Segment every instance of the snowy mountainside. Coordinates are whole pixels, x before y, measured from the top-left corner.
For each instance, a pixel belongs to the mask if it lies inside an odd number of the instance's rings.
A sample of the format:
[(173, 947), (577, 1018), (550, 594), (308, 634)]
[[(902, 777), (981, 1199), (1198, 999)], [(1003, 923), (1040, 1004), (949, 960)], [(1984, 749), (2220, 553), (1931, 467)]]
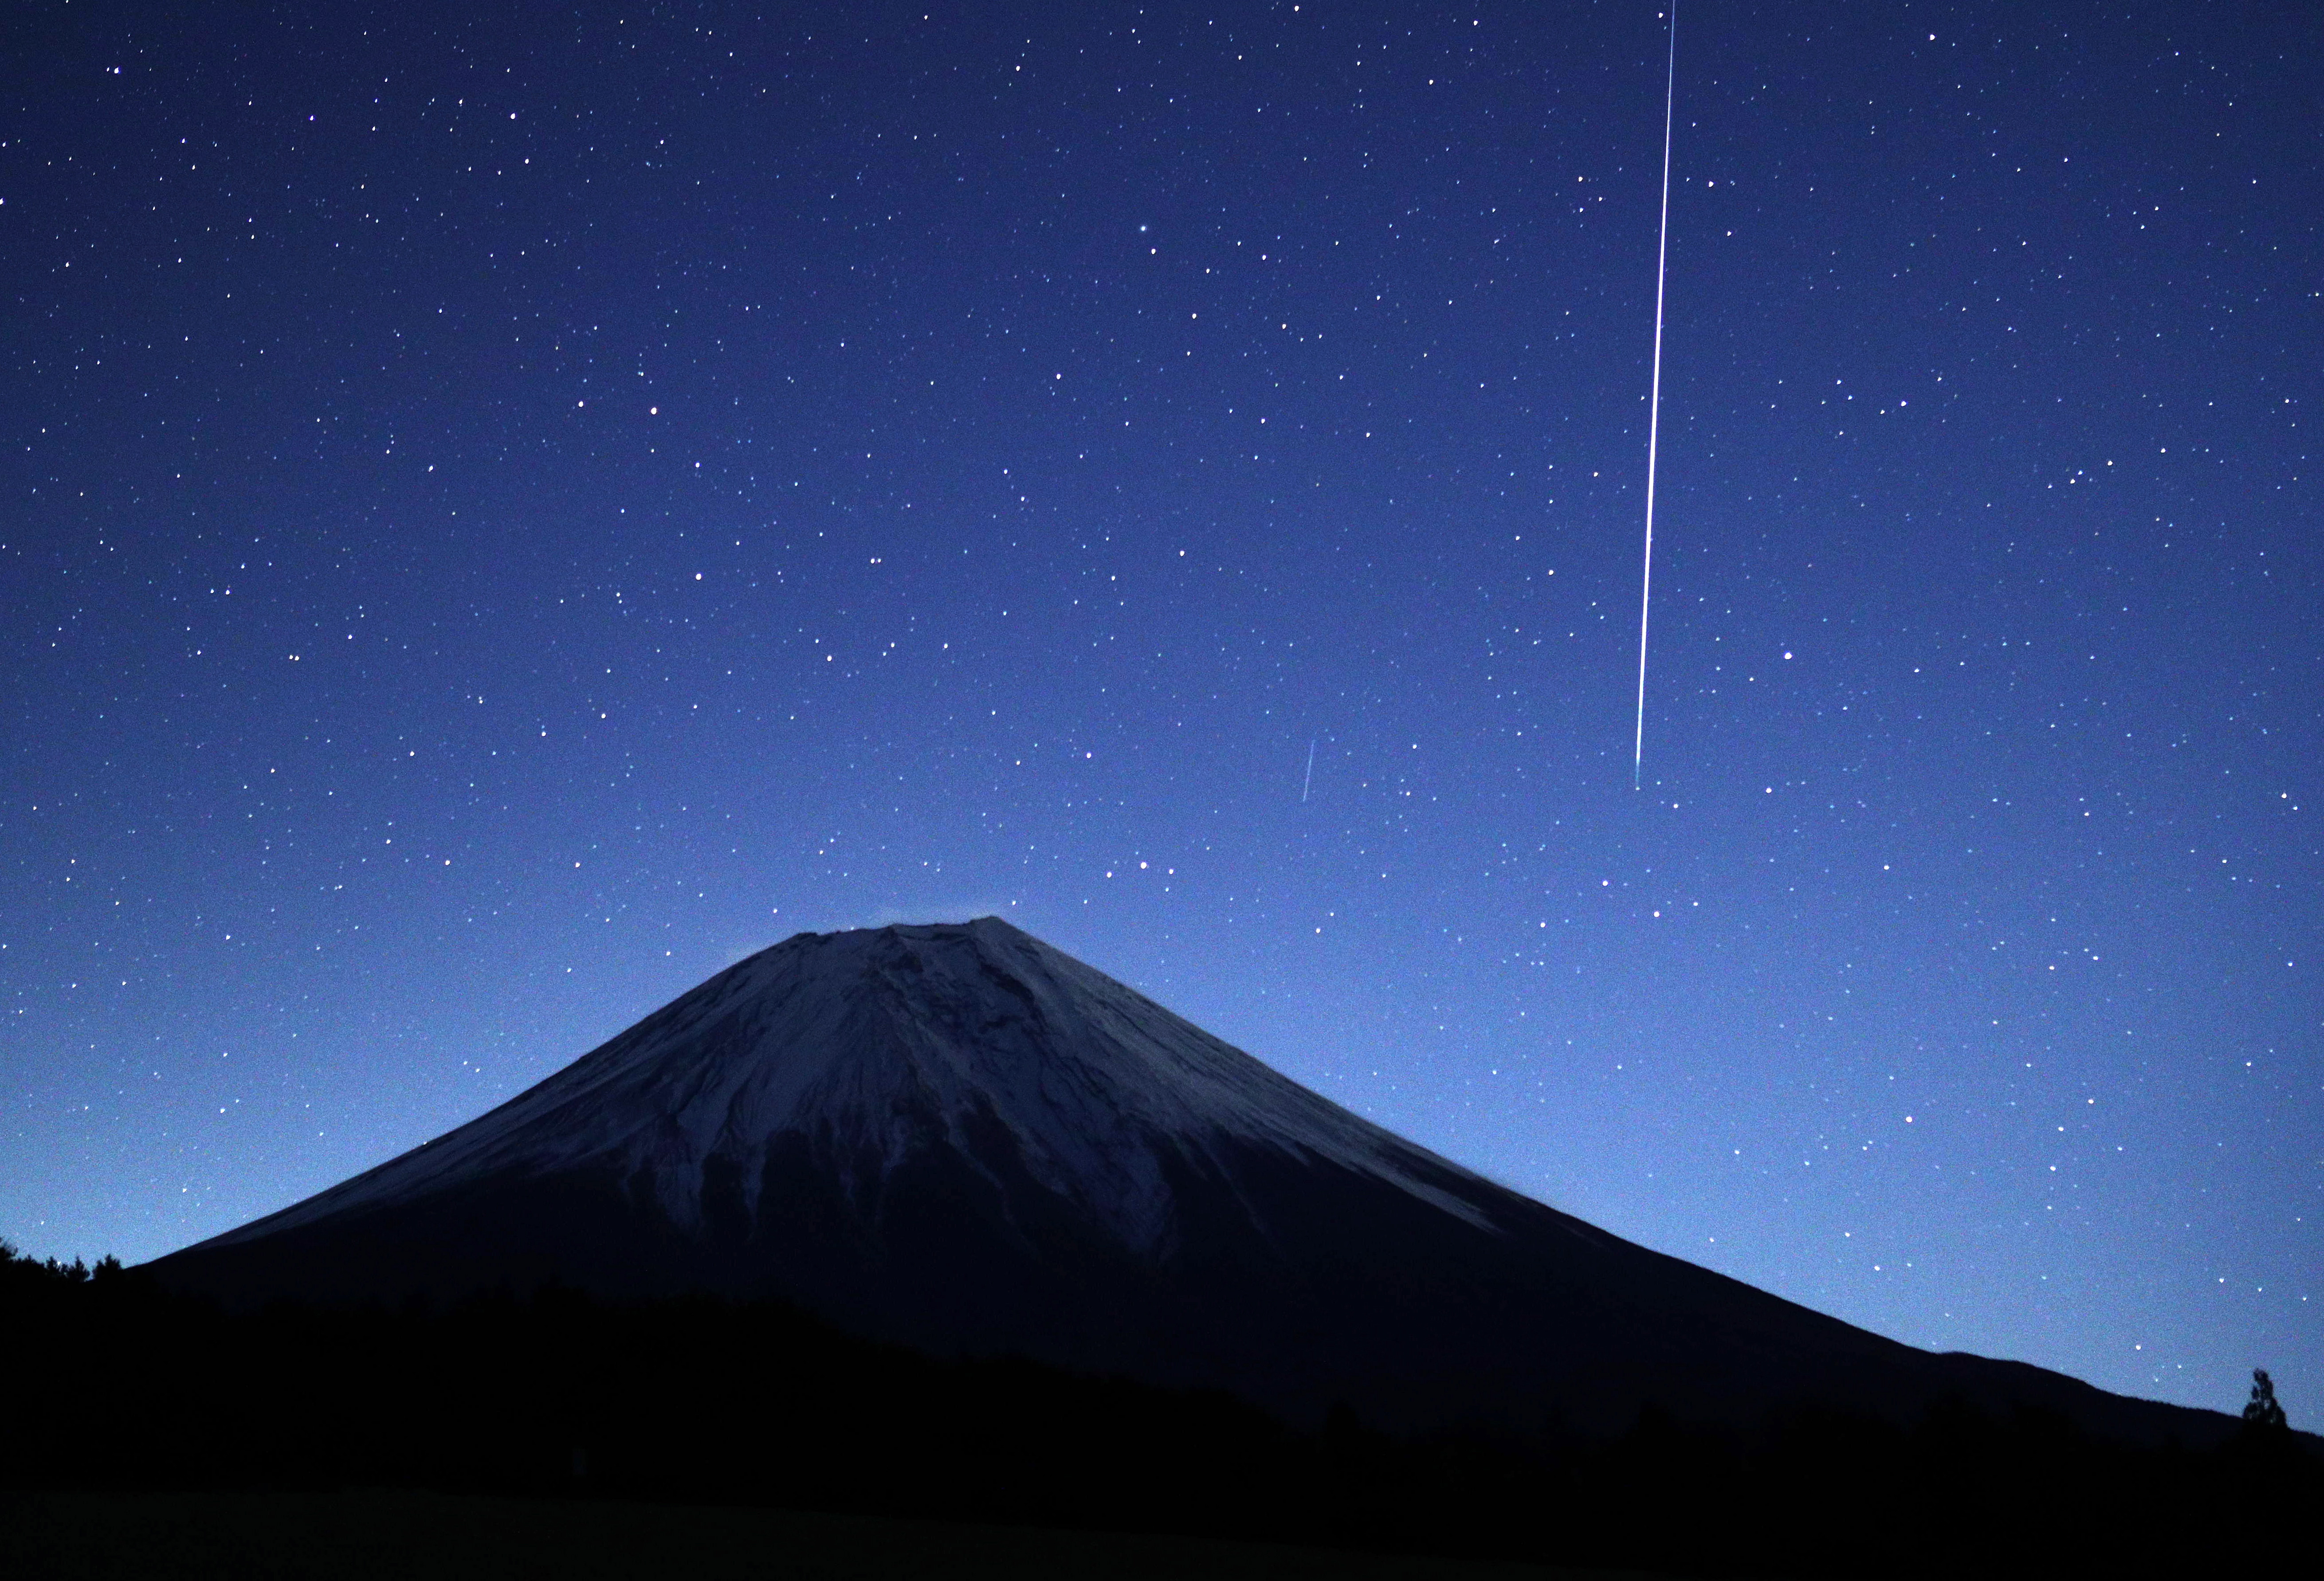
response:
[(804, 1139), (862, 1186), (930, 1144), (982, 1152), (967, 1133), (981, 1109), (997, 1118), (1032, 1178), (1106, 1221), (1129, 1248), (1151, 1252), (1169, 1233), (1172, 1200), (1158, 1152), (1167, 1144), (1227, 1171), (1221, 1143), (1257, 1144), (1298, 1160), (1326, 1161), (1390, 1184), (1481, 1228), (1499, 1188), (1319, 1097), (1128, 988), (991, 916), (972, 923), (798, 935), (734, 965), (501, 1107), (372, 1171), (208, 1243), (223, 1246), (425, 1197), (473, 1180), (588, 1169), (650, 1181), (659, 1209), (680, 1227), (700, 1224), (706, 1166), (714, 1158), (735, 1167), (752, 1212), (768, 1147), (779, 1137)]
[(1912, 1420), (1939, 1401), (1965, 1400), (2003, 1414), (2030, 1404), (2100, 1432), (2148, 1440), (2216, 1439), (2231, 1420), (2116, 1397), (2020, 1364), (1923, 1352), (1607, 1233), (1477, 1175), (1346, 1111), (1093, 969), (992, 917), (969, 923), (798, 935), (734, 965), (496, 1109), (336, 1188), (150, 1264), (163, 1282), (234, 1304), (429, 1301), (560, 1284), (620, 1301), (696, 1292), (791, 1303), (849, 1331), (939, 1355), (1015, 1356), (1088, 1372), (1225, 1390), (1309, 1422), (1345, 1402), (1380, 1423), (1618, 1432), (1649, 1402), (1682, 1417), (1742, 1424), (1811, 1402)]

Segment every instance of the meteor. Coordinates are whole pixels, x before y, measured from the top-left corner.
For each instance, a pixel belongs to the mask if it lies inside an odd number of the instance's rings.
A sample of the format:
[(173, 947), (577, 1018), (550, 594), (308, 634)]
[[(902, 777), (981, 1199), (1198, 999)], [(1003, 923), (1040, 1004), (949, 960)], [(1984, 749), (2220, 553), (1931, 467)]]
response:
[(1674, 87), (1676, 0), (1672, 0), (1669, 19), (1669, 52), (1666, 71), (1665, 133), (1662, 180), (1655, 328), (1651, 381), (1648, 470), (1646, 495), (1645, 546), (1643, 561), (1637, 722), (1634, 739), (1634, 791), (1641, 786), (1654, 516), (1658, 455), (1659, 383), (1661, 372)]

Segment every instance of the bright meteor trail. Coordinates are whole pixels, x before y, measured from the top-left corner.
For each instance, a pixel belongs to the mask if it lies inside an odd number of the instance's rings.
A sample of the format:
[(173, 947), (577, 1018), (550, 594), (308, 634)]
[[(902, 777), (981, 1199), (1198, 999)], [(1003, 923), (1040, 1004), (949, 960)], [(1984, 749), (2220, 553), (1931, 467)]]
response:
[(1646, 496), (1645, 548), (1642, 584), (1637, 724), (1634, 740), (1634, 791), (1642, 784), (1643, 729), (1646, 691), (1647, 620), (1649, 611), (1655, 498), (1657, 464), (1659, 393), (1662, 352), (1674, 85), (1676, 0), (1671, 0), (1669, 58), (1666, 69), (1665, 135), (1662, 177), (1660, 227), (1657, 253), (1657, 278), (1650, 405), (1648, 475)]

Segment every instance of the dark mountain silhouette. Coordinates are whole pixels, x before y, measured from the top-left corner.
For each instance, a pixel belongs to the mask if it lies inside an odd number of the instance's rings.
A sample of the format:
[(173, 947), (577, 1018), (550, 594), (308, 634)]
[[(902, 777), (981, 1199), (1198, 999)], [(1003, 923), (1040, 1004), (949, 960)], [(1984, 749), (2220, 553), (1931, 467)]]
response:
[(290, 1208), (150, 1264), (162, 1282), (249, 1308), (282, 1296), (311, 1302), (388, 1302), (561, 1283), (613, 1301), (701, 1291), (794, 1302), (852, 1331), (938, 1355), (1008, 1355), (1166, 1384), (1217, 1385), (1309, 1423), (1340, 1402), (1383, 1426), (1612, 1433), (1651, 1407), (1675, 1419), (1743, 1424), (1803, 1406), (1914, 1421), (1947, 1399), (2002, 1415), (2030, 1407), (2118, 1440), (2216, 1444), (2237, 1425), (2227, 1416), (2127, 1399), (2021, 1364), (1914, 1349), (1621, 1239), (1482, 1178), (1331, 1103), (1113, 980), (993, 917), (965, 924), (798, 935), (719, 974), (530, 1090), (449, 1134)]

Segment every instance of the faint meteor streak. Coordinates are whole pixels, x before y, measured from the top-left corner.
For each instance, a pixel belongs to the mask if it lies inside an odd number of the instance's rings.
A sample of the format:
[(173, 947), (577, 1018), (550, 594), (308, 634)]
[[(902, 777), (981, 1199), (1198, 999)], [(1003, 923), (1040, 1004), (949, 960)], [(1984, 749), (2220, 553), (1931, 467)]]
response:
[(1311, 738), (1310, 749), (1307, 758), (1305, 775), (1303, 782), (1302, 804), (1306, 804), (1311, 787), (1316, 742), (1315, 738)]
[(1645, 547), (1643, 560), (1637, 722), (1634, 742), (1634, 790), (1641, 786), (1648, 623), (1655, 503), (1658, 453), (1659, 385), (1661, 370), (1674, 88), (1676, 0), (1671, 0), (1669, 55), (1666, 69), (1665, 134), (1662, 179), (1660, 227), (1657, 253), (1657, 278), (1650, 404), (1648, 475), (1646, 495)]

